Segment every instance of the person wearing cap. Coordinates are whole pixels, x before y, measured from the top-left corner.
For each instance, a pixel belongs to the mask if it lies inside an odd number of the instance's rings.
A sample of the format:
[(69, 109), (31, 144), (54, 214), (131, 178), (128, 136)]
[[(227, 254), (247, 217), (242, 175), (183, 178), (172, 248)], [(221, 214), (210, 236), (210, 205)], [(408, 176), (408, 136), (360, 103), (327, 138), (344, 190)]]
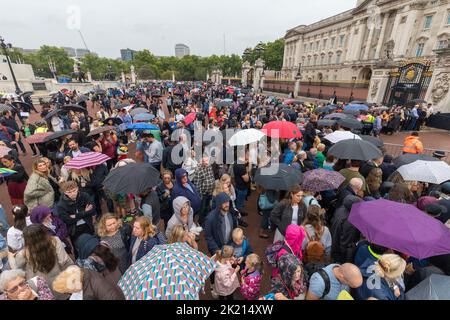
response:
[(116, 286), (121, 277), (121, 273), (118, 267), (119, 261), (117, 257), (112, 252), (109, 246), (106, 242), (101, 242), (100, 239), (96, 236), (88, 234), (82, 234), (75, 243), (75, 246), (78, 253), (78, 258), (75, 263), (80, 267), (98, 272), (111, 284)]
[(231, 240), (232, 232), (238, 225), (237, 215), (231, 205), (231, 198), (224, 192), (218, 194), (215, 198), (216, 209), (210, 212), (207, 217), (205, 223), (205, 238), (207, 243), (208, 251), (213, 255)]
[(369, 298), (375, 298), (379, 300), (404, 300), (405, 286), (403, 278), (407, 263), (403, 258), (395, 254), (384, 254), (374, 263), (369, 258), (360, 268), (363, 279), (362, 285), (354, 291), (356, 298), (360, 300), (366, 300)]
[(68, 233), (67, 227), (63, 221), (59, 217), (55, 216), (52, 210), (48, 207), (44, 205), (41, 205), (36, 207), (32, 210), (30, 215), (30, 219), (33, 224), (41, 224), (47, 228), (50, 235), (58, 237), (64, 245), (65, 250), (68, 254), (72, 254), (72, 247), (70, 242), (68, 238), (69, 234)]

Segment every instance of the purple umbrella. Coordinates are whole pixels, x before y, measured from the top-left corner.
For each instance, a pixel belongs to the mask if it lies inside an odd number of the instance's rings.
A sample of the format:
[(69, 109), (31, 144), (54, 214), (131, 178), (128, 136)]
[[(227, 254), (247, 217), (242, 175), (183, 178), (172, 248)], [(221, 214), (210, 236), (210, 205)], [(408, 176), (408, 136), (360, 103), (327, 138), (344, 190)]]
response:
[(302, 186), (305, 190), (318, 192), (337, 189), (345, 181), (345, 177), (341, 174), (339, 172), (322, 169), (315, 169), (317, 170), (308, 171), (304, 173), (304, 180)]
[(412, 205), (405, 204), (384, 200), (371, 201), (358, 203), (353, 205), (349, 218), (349, 222), (359, 229), (366, 238), (371, 242), (385, 247), (390, 248), (419, 259), (423, 259), (434, 256), (442, 255), (450, 253), (450, 230), (443, 223), (436, 219), (429, 216)]

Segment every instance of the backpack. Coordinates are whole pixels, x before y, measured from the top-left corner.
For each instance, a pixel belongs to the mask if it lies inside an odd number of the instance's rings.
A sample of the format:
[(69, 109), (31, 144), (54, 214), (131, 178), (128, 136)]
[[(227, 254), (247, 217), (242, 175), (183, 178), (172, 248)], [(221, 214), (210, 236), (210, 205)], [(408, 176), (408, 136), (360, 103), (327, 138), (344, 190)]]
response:
[(325, 284), (325, 288), (320, 299), (323, 299), (330, 292), (331, 286), (331, 281), (328, 275), (324, 269), (323, 268), (327, 266), (326, 264), (318, 263), (310, 263), (306, 265), (305, 264), (304, 270), (305, 270), (307, 274), (307, 279), (308, 285), (309, 287), (309, 282), (311, 277), (314, 273), (318, 273), (322, 278), (323, 279)]
[(278, 241), (268, 246), (265, 251), (265, 255), (268, 262), (272, 267), (277, 267), (277, 256), (280, 250), (284, 249), (290, 253), (292, 253), (292, 251), (290, 247), (283, 241)]
[(304, 257), (303, 259), (305, 263), (322, 263), (324, 262), (325, 254), (325, 248), (321, 241), (321, 237), (318, 237), (316, 233), (314, 237), (309, 236), (308, 232), (306, 232), (309, 241), (308, 242), (304, 251)]
[(269, 201), (268, 197), (264, 194), (260, 194), (258, 201), (258, 205), (261, 210), (270, 210), (274, 208), (276, 206), (277, 202), (278, 201), (273, 202), (273, 203)]

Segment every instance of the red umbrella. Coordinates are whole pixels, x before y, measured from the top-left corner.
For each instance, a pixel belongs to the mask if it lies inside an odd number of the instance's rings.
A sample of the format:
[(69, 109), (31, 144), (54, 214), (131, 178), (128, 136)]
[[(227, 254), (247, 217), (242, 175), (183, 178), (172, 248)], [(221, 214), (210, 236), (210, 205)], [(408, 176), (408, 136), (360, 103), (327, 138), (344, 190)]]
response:
[(26, 138), (26, 142), (30, 144), (35, 144), (44, 143), (44, 139), (49, 136), (53, 134), (55, 132), (46, 132), (44, 133), (37, 133)]
[(103, 154), (95, 152), (86, 152), (88, 153), (83, 153), (77, 157), (69, 161), (65, 166), (66, 168), (71, 169), (81, 169), (96, 166), (102, 164), (111, 159), (111, 158)]
[(196, 113), (192, 113), (188, 114), (185, 118), (184, 121), (186, 125), (190, 125), (191, 123), (195, 121), (196, 117)]
[(286, 121), (272, 121), (264, 126), (262, 131), (268, 136), (274, 138), (283, 138), (287, 139), (296, 138), (301, 138), (302, 136), (300, 130), (294, 123)]

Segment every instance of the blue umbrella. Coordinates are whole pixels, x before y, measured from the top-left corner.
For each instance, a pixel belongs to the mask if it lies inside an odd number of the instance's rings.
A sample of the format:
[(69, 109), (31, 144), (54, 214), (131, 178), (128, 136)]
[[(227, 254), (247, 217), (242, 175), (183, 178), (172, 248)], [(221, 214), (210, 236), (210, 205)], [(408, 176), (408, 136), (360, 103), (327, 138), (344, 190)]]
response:
[(368, 111), (369, 107), (367, 105), (359, 104), (351, 104), (344, 107), (344, 110), (356, 110), (360, 111), (361, 110)]
[(156, 117), (152, 114), (144, 113), (143, 114), (139, 114), (133, 117), (133, 120), (138, 121), (150, 121), (154, 119)]
[(155, 125), (151, 124), (143, 123), (136, 123), (127, 126), (127, 129), (136, 130), (159, 130), (159, 127)]

